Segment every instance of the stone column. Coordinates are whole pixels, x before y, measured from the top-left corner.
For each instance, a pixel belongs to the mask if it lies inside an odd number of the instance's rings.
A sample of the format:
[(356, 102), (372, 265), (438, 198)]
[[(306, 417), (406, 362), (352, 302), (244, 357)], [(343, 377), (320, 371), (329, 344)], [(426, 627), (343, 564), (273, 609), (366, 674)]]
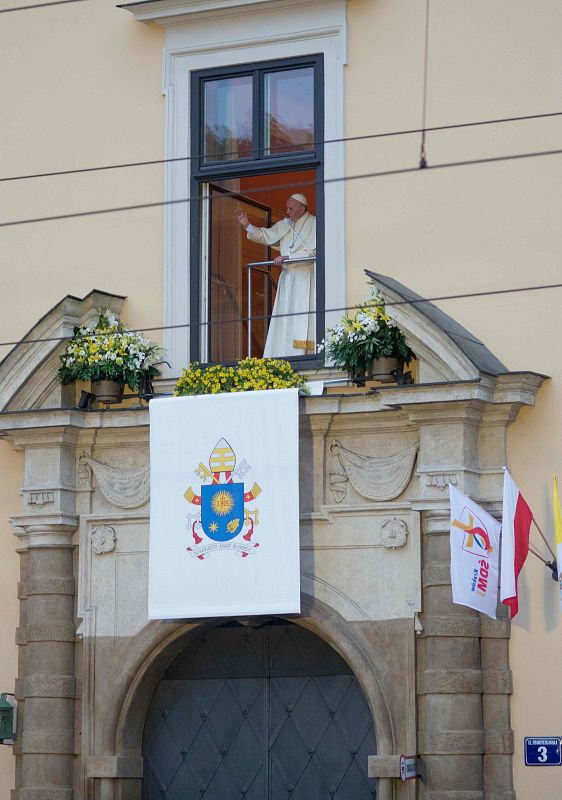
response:
[(481, 669), (479, 613), (451, 602), (449, 540), (449, 515), (440, 510), (423, 514), (423, 632), (417, 639), (418, 749), (423, 763), (423, 780), (420, 784), (420, 798), (447, 800), (484, 800), (484, 781), (483, 768), (484, 738), (482, 711), (483, 675)]
[(74, 722), (74, 700), (76, 693), (74, 670), (74, 653), (75, 631), (74, 618), (73, 535), (77, 525), (77, 518), (66, 514), (23, 516), (14, 520), (15, 532), (22, 541), (22, 578), (20, 594), (25, 600), (20, 627), (17, 632), (17, 642), (25, 652), (20, 664), (20, 675), (16, 684), (16, 693), (24, 708), (17, 749), (18, 767), (14, 800), (73, 800)]
[(420, 782), (419, 796), (428, 800), (484, 800), (484, 730), (482, 708), (483, 678), (480, 647), (480, 616), (468, 607), (453, 604), (450, 585), (449, 502), (447, 483), (451, 481), (467, 494), (478, 497), (479, 477), (478, 436), (484, 405), (481, 401), (469, 400), (412, 409), (409, 417), (420, 425), (420, 451), (418, 465), (421, 500), (418, 507), (422, 513), (422, 631), (417, 640), (418, 751), (421, 757), (423, 778)]
[(510, 625), (506, 612), (506, 619), (493, 620), (483, 616), (481, 620), (481, 651), (483, 671), (483, 720), (485, 732), (484, 777), (486, 800), (515, 800), (515, 793), (513, 789), (513, 771), (512, 764), (514, 748), (514, 737), (510, 717), (510, 697), (512, 690), (512, 677), (509, 668), (509, 647)]

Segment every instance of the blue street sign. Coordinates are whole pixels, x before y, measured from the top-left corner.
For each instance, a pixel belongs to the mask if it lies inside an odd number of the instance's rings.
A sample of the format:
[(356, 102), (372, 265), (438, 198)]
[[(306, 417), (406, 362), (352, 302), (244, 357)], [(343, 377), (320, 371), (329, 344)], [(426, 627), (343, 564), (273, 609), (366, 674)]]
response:
[(525, 755), (525, 764), (529, 766), (554, 766), (562, 764), (561, 751), (561, 741), (560, 737), (525, 737), (524, 741)]

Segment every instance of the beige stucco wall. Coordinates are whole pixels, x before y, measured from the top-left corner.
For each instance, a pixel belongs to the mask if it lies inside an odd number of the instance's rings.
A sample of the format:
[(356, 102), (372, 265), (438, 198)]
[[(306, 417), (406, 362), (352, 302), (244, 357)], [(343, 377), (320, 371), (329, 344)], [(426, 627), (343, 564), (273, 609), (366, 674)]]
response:
[[(347, 184), (348, 240), (349, 289), (352, 299), (363, 294), (363, 266), (393, 276), (426, 297), (560, 282), (560, 188), (562, 156), (558, 156), (373, 179)], [(560, 109), (562, 6), (555, 0), (532, 2), (505, 0), (430, 0), (427, 126), (548, 112)], [(552, 542), (551, 474), (556, 471), (562, 479), (562, 368), (559, 357), (561, 289), (445, 302), (440, 307), (484, 341), (510, 370), (529, 369), (553, 376), (539, 392), (536, 408), (523, 410), (510, 432), (509, 465), (548, 539)], [(422, 117), (423, 57), (426, 2), (351, 0), (349, 18), (350, 60), (346, 83), (347, 136), (420, 127)], [(524, 767), (523, 736), (560, 735), (562, 712), (559, 671), (562, 660), (562, 621), (556, 585), (538, 559), (529, 555), (521, 580), (521, 611), (512, 626), (511, 652), (514, 686), (512, 710), (515, 735), (514, 773), (518, 799), (559, 796), (561, 769)], [(561, 118), (428, 134), (426, 144), (428, 164), (560, 148)], [(418, 165), (420, 135), (350, 143), (347, 152), (348, 175)], [(530, 540), (537, 549), (545, 551), (534, 529)]]
[[(3, 107), (10, 110), (0, 130), (0, 176), (162, 158), (164, 136), (161, 85), (163, 30), (139, 24), (110, 0), (2, 15), (0, 69), (3, 76)], [(350, 182), (347, 186), (348, 297), (355, 301), (363, 295), (363, 266), (391, 275), (426, 296), (558, 282), (561, 241), (559, 223), (560, 156)], [(560, 107), (560, 34), (562, 8), (556, 0), (431, 0), (427, 124), (434, 125), (553, 111)], [(151, 209), (3, 229), (0, 271), (3, 301), (0, 341), (18, 338), (66, 293), (82, 296), (94, 287), (127, 295), (124, 317), (136, 326), (160, 324), (162, 316), (163, 209)], [(442, 303), (444, 310), (481, 338), (509, 369), (533, 369), (553, 376), (540, 393), (536, 409), (524, 411), (510, 433), (510, 467), (551, 541), (550, 475), (556, 470), (562, 479), (562, 369), (555, 353), (560, 337), (559, 290)], [(349, 0), (349, 63), (346, 69), (346, 135), (419, 127), (421, 121), (425, 8), (424, 0)], [(561, 703), (553, 700), (562, 656), (561, 624), (555, 585), (539, 562), (529, 557), (521, 584), (523, 610), (514, 623), (511, 648), (514, 677), (515, 779), (520, 798), (551, 797), (559, 771), (522, 767), (522, 740), (525, 735), (560, 734)], [(79, 175), (0, 184), (1, 221), (162, 200), (163, 174), (160, 165)], [(562, 122), (552, 119), (428, 134), (428, 164), (558, 148)], [(15, 645), (17, 562), (7, 517), (19, 510), (20, 458), (3, 445), (0, 453), (3, 481), (0, 490), (0, 568), (3, 607), (6, 611), (0, 633), (0, 689), (13, 689), (16, 653)], [(419, 135), (350, 143), (347, 147), (347, 174), (417, 165), (419, 154)], [(7, 800), (11, 783), (10, 748), (0, 748), (0, 800)], [(15, 3), (1, 0), (0, 9)]]
[[(139, 24), (126, 12), (116, 8), (111, 0), (96, 1), (2, 15), (0, 65), (3, 81), (3, 107), (10, 112), (1, 130), (0, 176), (7, 176), (158, 159), (162, 158), (164, 133), (161, 83), (163, 30)], [(124, 316), (138, 325), (160, 325), (162, 304), (162, 208), (149, 209), (2, 229), (2, 285), (10, 287), (11, 303), (3, 303), (2, 340), (23, 334), (66, 293), (82, 296), (93, 288), (128, 295)], [(159, 201), (163, 199), (163, 166), (157, 165), (0, 184), (1, 221), (31, 218)], [(0, 8), (19, 5), (2, 0)], [(9, 280), (14, 269), (18, 282)]]
[[(13, 692), (15, 678), (17, 674), (17, 649), (15, 645), (15, 632), (19, 619), (19, 604), (17, 598), (17, 586), (19, 574), (19, 558), (15, 551), (16, 541), (11, 532), (8, 516), (20, 513), (20, 502), (19, 491), (23, 478), (23, 459), (5, 442), (0, 442), (0, 510), (0, 602), (1, 606), (0, 625), (0, 691)], [(9, 790), (13, 787), (14, 763), (11, 746), (0, 746), (0, 800), (9, 800)]]
[[(0, 127), (0, 177), (163, 158), (164, 131), (161, 74), (162, 30), (141, 25), (109, 0), (94, 1), (2, 15), (0, 30), (0, 69), (2, 84), (3, 123)], [(67, 293), (82, 297), (95, 287), (128, 296), (122, 317), (136, 326), (162, 324), (162, 208), (158, 208), (3, 229), (0, 262), (0, 284), (3, 299), (0, 341), (12, 341), (23, 335)], [(163, 198), (163, 170), (158, 165), (152, 166), (0, 184), (0, 221), (158, 201)], [(20, 459), (8, 445), (0, 442), (0, 593), (2, 605), (0, 632), (0, 690), (13, 691), (16, 666), (17, 585), (19, 566), (8, 517), (21, 511), (20, 487), (23, 480)], [(14, 785), (12, 747), (0, 747), (0, 800), (7, 800)], [(2, 0), (0, 9), (20, 4)], [(0, 359), (10, 349), (0, 346)]]

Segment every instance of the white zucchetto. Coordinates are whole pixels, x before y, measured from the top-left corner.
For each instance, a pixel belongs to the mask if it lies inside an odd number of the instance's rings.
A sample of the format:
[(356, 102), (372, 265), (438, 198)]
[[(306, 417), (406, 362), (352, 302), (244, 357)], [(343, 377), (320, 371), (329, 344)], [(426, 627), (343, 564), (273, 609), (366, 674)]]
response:
[(308, 207), (308, 203), (307, 199), (304, 194), (299, 193), (295, 193), (290, 196), (290, 198), (295, 200), (305, 206)]

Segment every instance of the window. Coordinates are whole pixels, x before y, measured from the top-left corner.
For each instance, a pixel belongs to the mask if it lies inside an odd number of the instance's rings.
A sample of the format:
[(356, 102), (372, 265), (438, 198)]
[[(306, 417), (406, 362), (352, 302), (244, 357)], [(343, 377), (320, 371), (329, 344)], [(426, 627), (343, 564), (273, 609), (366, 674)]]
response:
[[(167, 375), (175, 378), (194, 356), (199, 357), (201, 336), (193, 334), (191, 323), (198, 327), (201, 316), (201, 226), (207, 224), (201, 202), (196, 213), (191, 206), (192, 186), (203, 195), (203, 172), (220, 172), (226, 164), (235, 169), (250, 165), (256, 154), (247, 155), (247, 137), (238, 114), (235, 148), (227, 142), (220, 153), (216, 142), (206, 140), (207, 158), (215, 151), (217, 160), (206, 164), (201, 162), (202, 144), (198, 136), (195, 145), (198, 160), (192, 162), (192, 133), (201, 123), (202, 96), (193, 109), (193, 76), (207, 74), (209, 79), (240, 79), (235, 84), (237, 113), (247, 101), (245, 76), (252, 80), (252, 138), (254, 133), (255, 94), (254, 67), (276, 64), (269, 86), (269, 129), (264, 129), (261, 159), (271, 168), (273, 161), (291, 156), (294, 169), (303, 150), (282, 152), (277, 120), (287, 101), (290, 86), (281, 73), (290, 71), (289, 78), (307, 82), (307, 73), (294, 74), (291, 67), (313, 68), (314, 82), (318, 74), (314, 66), (317, 54), (322, 54), (321, 87), (315, 81), (313, 116), (321, 102), (324, 112), (322, 137), (315, 129), (312, 139), (329, 141), (323, 151), (318, 178), (323, 178), (322, 195), (317, 197), (318, 235), (317, 293), (328, 326), (334, 325), (341, 315), (328, 310), (340, 306), (346, 291), (345, 184), (337, 179), (345, 174), (344, 117), (344, 72), (347, 61), (347, 0), (283, 2), (276, 0), (256, 0), (249, 5), (247, 0), (200, 0), (193, 2), (139, 2), (126, 6), (138, 21), (161, 24), (165, 37), (163, 56), (163, 93), (165, 97), (165, 204), (163, 222), (163, 293), (164, 345), (171, 367)], [(218, 96), (221, 85), (208, 86), (207, 117), (226, 115)], [(295, 145), (301, 148), (307, 143), (307, 124), (305, 119)], [(242, 158), (226, 161), (223, 154), (236, 150)], [(196, 249), (198, 270), (193, 266)], [(233, 179), (232, 175), (222, 175), (222, 180)]]
[[(191, 313), (191, 358), (206, 362), (230, 362), (252, 354), (295, 358), (309, 363), (316, 360), (316, 343), (324, 334), (324, 285), (323, 98), (323, 55), (310, 56), (194, 71), (191, 75)], [(280, 246), (283, 256), (301, 260), (287, 263), (282, 267), (259, 263), (274, 261)], [(297, 202), (296, 212), (287, 208), (287, 199), (293, 194), (306, 195), (307, 206)], [(234, 216), (240, 211), (251, 222), (250, 237)], [(281, 241), (257, 232), (261, 228), (268, 229), (275, 225)], [(281, 221), (294, 213), (300, 215), (286, 224)], [(299, 312), (295, 317), (281, 316), (289, 310)]]

